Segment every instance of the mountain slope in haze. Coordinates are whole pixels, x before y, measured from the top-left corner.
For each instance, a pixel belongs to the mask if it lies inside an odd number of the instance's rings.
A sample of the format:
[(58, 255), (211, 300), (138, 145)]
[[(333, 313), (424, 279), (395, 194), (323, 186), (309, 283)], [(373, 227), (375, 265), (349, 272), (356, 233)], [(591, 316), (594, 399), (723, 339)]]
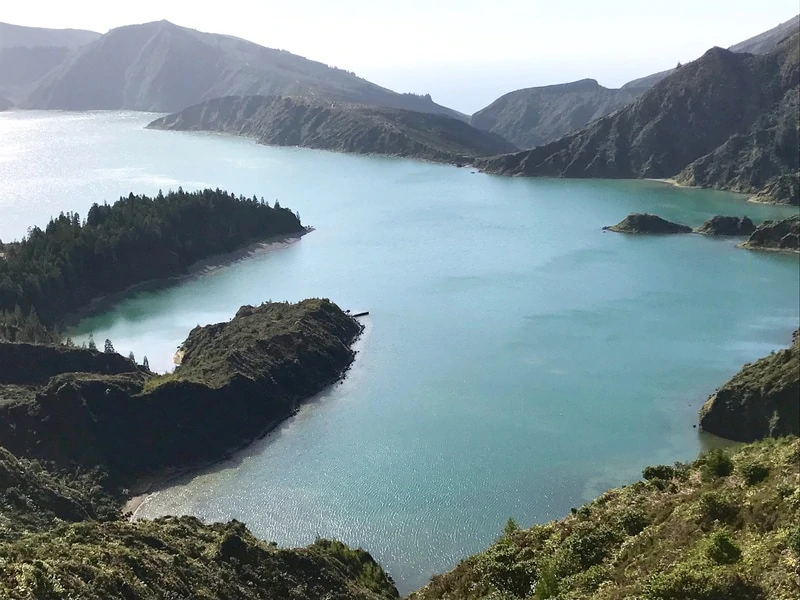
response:
[[(704, 172), (721, 173), (713, 182), (716, 187), (752, 191), (769, 176), (796, 171), (797, 155), (791, 156), (792, 143), (770, 143), (769, 139), (782, 140), (781, 131), (792, 131), (790, 108), (800, 80), (800, 33), (782, 42), (773, 52), (766, 55), (739, 54), (718, 48), (711, 49), (701, 58), (678, 69), (622, 110), (597, 120), (555, 142), (528, 151), (487, 159), (478, 164), (488, 172), (507, 175), (624, 178), (662, 178), (675, 176), (696, 160), (715, 151), (737, 135), (754, 135), (769, 155), (770, 165), (764, 168), (759, 161), (749, 162), (734, 150), (721, 152), (709, 159)], [(776, 123), (773, 137), (766, 130), (768, 123)], [(737, 177), (738, 173), (750, 170), (749, 174)]]
[(21, 47), (0, 48), (0, 95), (16, 102), (22, 102), (37, 81), (64, 61), (70, 52), (70, 48), (54, 46)]
[(246, 136), (268, 145), (295, 146), (364, 154), (378, 154), (411, 157), (443, 162), (466, 162), (478, 156), (489, 156), (514, 147), (498, 136), (479, 130), (460, 120), (445, 116), (406, 110), (352, 104), (340, 102), (321, 102), (305, 98), (266, 96), (216, 98), (154, 121), (147, 127), (155, 129), (211, 131)]
[(470, 123), (477, 128), (499, 134), (521, 148), (531, 148), (555, 140), (595, 119), (615, 111), (635, 99), (644, 90), (634, 89), (609, 89), (602, 86), (594, 79), (587, 79), (565, 84), (523, 89), (506, 94), (472, 116)]
[(204, 33), (162, 21), (118, 28), (76, 51), (57, 69), (44, 78), (30, 96), (26, 104), (30, 108), (83, 110), (92, 109), (126, 109), (165, 112), (173, 112), (212, 98), (233, 95), (294, 95), (311, 97), (326, 101), (345, 101), (445, 114), (461, 118), (459, 113), (435, 104), (428, 96), (395, 93), (344, 71), (279, 50), (266, 48), (235, 37)]
[(100, 33), (85, 30), (69, 29), (52, 29), (22, 26), (5, 23), (0, 23), (0, 49), (16, 47), (60, 47), (75, 48), (91, 42), (101, 37)]
[(790, 19), (769, 30), (730, 47), (729, 49), (734, 52), (757, 54), (765, 54), (770, 52), (776, 48), (784, 39), (800, 31), (800, 14)]
[[(767, 31), (729, 47), (730, 51), (739, 53), (766, 54), (772, 51), (786, 38), (800, 30), (800, 14)], [(675, 71), (675, 69), (669, 69), (633, 80), (623, 85), (621, 89), (640, 88), (650, 88), (668, 75)]]

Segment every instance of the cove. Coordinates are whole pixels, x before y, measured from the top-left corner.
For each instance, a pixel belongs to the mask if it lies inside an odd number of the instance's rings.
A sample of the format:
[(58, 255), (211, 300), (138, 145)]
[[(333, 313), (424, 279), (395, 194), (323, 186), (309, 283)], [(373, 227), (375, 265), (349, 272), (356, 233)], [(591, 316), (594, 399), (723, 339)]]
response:
[(601, 231), (631, 212), (650, 212), (694, 227), (715, 214), (747, 215), (756, 220), (788, 214), (792, 209), (755, 205), (726, 193), (679, 189), (655, 182), (507, 179), (421, 162), (259, 146), (239, 138), (143, 130), (152, 115), (129, 113), (8, 113), (0, 116), (0, 132), (7, 141), (0, 155), (0, 239), (12, 239), (64, 209), (85, 213), (91, 203), (171, 187), (219, 187), (289, 205), (317, 229), (295, 244), (165, 288), (132, 294), (106, 312), (80, 322), (75, 338), (111, 339), (119, 352), (147, 355), (152, 368), (169, 370), (173, 352), (194, 325), (228, 320), (241, 304), (324, 296), (346, 308), (370, 311), (356, 362), (345, 380), (302, 409), (298, 415), (227, 463), (185, 479), (153, 496), (138, 515), (193, 514), (208, 520), (241, 519), (259, 536), (285, 544), (306, 544), (320, 534), (367, 548), (391, 573), (404, 593), (496, 538), (508, 516), (525, 525), (558, 517), (610, 486), (635, 481), (644, 465), (693, 459), (706, 441), (692, 427), (703, 399), (745, 363), (787, 344), (800, 316), (798, 257), (736, 250), (734, 241), (697, 236), (629, 237)]

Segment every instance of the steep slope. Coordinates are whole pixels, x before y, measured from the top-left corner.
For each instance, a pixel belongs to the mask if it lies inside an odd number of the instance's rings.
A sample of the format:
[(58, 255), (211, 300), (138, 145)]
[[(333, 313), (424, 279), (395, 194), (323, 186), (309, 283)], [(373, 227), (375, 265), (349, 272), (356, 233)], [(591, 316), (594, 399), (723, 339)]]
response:
[(101, 37), (100, 33), (91, 31), (72, 29), (52, 29), (22, 26), (0, 22), (0, 49), (16, 47), (58, 47), (75, 48), (91, 42)]
[(786, 38), (800, 31), (800, 14), (769, 30), (732, 46), (729, 49), (734, 52), (756, 54), (766, 54), (772, 51)]
[(326, 103), (297, 97), (249, 96), (216, 98), (154, 121), (148, 127), (156, 129), (213, 131), (252, 137), (264, 144), (305, 147), (357, 153), (370, 153), (412, 157), (448, 162), (463, 162), (478, 156), (486, 156), (506, 151), (514, 146), (498, 136), (478, 130), (464, 122), (450, 117), (404, 110), (334, 102)]
[[(800, 15), (799, 15), (767, 31), (727, 48), (732, 52), (756, 54), (766, 54), (773, 51), (782, 41), (800, 30)], [(642, 91), (651, 87), (675, 71), (675, 69), (669, 69), (633, 80), (623, 85), (621, 89), (642, 88)]]
[(615, 111), (635, 99), (644, 90), (636, 89), (607, 89), (591, 78), (565, 84), (523, 89), (506, 94), (472, 116), (470, 123), (477, 128), (499, 134), (521, 148), (531, 148), (555, 140), (595, 119)]
[(800, 593), (796, 569), (800, 555), (800, 529), (796, 520), (800, 441), (794, 437), (749, 444), (729, 455), (721, 451), (705, 454), (692, 464), (650, 466), (643, 471), (644, 481), (609, 491), (560, 520), (522, 530), (511, 520), (499, 540), (485, 551), (464, 560), (449, 573), (433, 577), (429, 585), (410, 596), (410, 600), (475, 600), (506, 599), (613, 600), (622, 598), (648, 600), (758, 600), (796, 598)]
[(794, 343), (790, 348), (774, 353), (751, 364), (747, 364), (730, 380), (711, 396), (700, 410), (700, 425), (704, 430), (729, 439), (747, 442), (769, 436), (800, 435), (800, 330), (794, 334)]
[(759, 225), (742, 247), (757, 250), (776, 250), (800, 252), (800, 215), (776, 221), (769, 220)]
[[(791, 106), (791, 94), (796, 94), (800, 72), (799, 34), (783, 42), (773, 53), (762, 56), (735, 53), (718, 48), (711, 49), (701, 58), (680, 68), (622, 110), (593, 122), (584, 128), (557, 141), (531, 150), (479, 161), (479, 166), (488, 172), (509, 175), (575, 177), (672, 177), (699, 158), (713, 152), (735, 135), (748, 133), (759, 121), (770, 122), (770, 113), (782, 114), (781, 105)], [(764, 169), (765, 175), (782, 171), (789, 174), (793, 168), (791, 161)], [(718, 186), (728, 188), (735, 183), (729, 178), (718, 181)], [(782, 150), (775, 152), (776, 160), (781, 161), (785, 156)]]
[(408, 109), (460, 117), (459, 113), (435, 104), (430, 97), (396, 93), (371, 83), (350, 73), (282, 51), (267, 48), (230, 36), (203, 33), (163, 21), (117, 28), (72, 54), (64, 64), (44, 78), (28, 98), (27, 107), (50, 109), (127, 109), (164, 112), (172, 112), (212, 98), (230, 95), (295, 95), (312, 97), (327, 101), (346, 101)]

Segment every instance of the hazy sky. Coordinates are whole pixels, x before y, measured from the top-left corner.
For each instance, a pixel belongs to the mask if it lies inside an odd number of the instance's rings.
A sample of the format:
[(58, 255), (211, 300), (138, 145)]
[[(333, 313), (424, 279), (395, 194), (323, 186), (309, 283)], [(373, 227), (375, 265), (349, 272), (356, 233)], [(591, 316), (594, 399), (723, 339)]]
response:
[(377, 0), (284, 0), (280, 1), (228, 0), (221, 2), (154, 0), (123, 2), (88, 0), (0, 0), (0, 21), (32, 26), (85, 28), (103, 32), (116, 26), (163, 19), (204, 31), (231, 34), (343, 68), (398, 91), (430, 92), (436, 101), (470, 113), (502, 94), (515, 89), (592, 77), (609, 87), (696, 58), (713, 45), (726, 47), (777, 25), (799, 13), (798, 0), (499, 0), (406, 0), (388, 3)]

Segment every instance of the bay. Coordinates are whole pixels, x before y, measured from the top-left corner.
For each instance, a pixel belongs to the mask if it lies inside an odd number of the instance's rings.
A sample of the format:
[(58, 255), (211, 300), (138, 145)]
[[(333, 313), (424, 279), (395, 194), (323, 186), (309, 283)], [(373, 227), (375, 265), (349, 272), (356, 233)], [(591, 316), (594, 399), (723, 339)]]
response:
[(681, 189), (657, 182), (501, 178), (425, 162), (259, 146), (248, 140), (214, 135), (150, 131), (142, 128), (154, 115), (113, 112), (81, 113), (10, 112), (0, 116), (0, 239), (12, 240), (61, 211), (76, 210), (84, 215), (93, 202), (111, 201), (130, 192), (154, 194), (160, 189), (218, 187), (290, 206), (317, 229), (297, 243), (164, 288), (133, 293), (103, 313), (84, 320), (71, 332), (77, 340), (110, 338), (118, 351), (147, 357), (153, 369), (169, 370), (173, 353), (192, 327), (229, 319), (241, 304), (322, 296), (353, 310), (370, 310), (356, 362), (345, 380), (304, 407), (299, 414), (228, 462), (179, 481), (148, 499), (137, 515), (193, 514), (207, 520), (241, 519), (260, 537), (287, 545), (306, 544), (323, 535), (367, 548), (391, 573), (404, 593), (494, 540), (510, 516), (524, 526), (558, 517), (610, 487), (635, 481), (644, 465), (693, 459), (708, 440), (692, 427), (704, 398), (745, 363), (787, 344), (800, 319), (798, 257), (738, 250), (735, 241), (696, 236), (632, 237), (601, 231), (631, 212), (649, 212), (694, 226), (716, 214), (747, 215), (756, 220), (787, 215), (795, 209), (750, 204), (730, 193)]

